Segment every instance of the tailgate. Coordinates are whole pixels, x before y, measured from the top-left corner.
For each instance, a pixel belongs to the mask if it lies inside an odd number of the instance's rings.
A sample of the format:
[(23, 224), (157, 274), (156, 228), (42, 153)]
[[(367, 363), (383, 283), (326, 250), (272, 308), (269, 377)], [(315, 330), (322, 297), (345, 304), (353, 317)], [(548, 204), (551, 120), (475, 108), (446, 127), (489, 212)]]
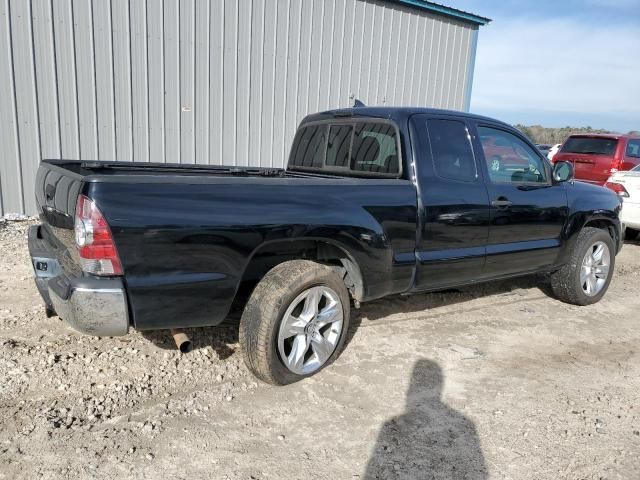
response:
[(613, 156), (589, 155), (572, 154), (576, 178), (591, 180), (604, 183), (611, 174), (611, 169), (614, 161)]
[(42, 224), (36, 235), (34, 231), (32, 244), (47, 249), (50, 255), (56, 258), (62, 270), (69, 275), (77, 276), (81, 274), (81, 270), (75, 258), (76, 252), (74, 237), (74, 220), (77, 198), (83, 186), (83, 177), (77, 173), (66, 169), (60, 164), (43, 161), (40, 165), (37, 173), (35, 187), (36, 201)]
[(40, 213), (44, 215), (48, 223), (55, 227), (73, 229), (75, 208), (78, 195), (81, 190), (83, 182), (82, 176), (60, 165), (43, 161), (40, 165), (37, 174), (35, 188), (37, 206)]
[(600, 183), (604, 183), (608, 179), (611, 174), (612, 165), (614, 160), (612, 156), (608, 156), (574, 153), (564, 153), (556, 155), (553, 162), (562, 161), (566, 161), (574, 164), (575, 178), (581, 180), (588, 180)]

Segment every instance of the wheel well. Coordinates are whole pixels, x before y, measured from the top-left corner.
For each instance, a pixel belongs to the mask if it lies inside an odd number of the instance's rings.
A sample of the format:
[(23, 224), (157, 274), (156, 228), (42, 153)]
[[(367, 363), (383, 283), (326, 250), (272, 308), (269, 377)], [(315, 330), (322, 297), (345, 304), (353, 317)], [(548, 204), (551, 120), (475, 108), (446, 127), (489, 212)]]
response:
[(586, 227), (591, 227), (596, 228), (607, 231), (611, 237), (615, 245), (617, 245), (618, 237), (619, 234), (616, 229), (612, 223), (605, 220), (599, 219), (601, 220), (593, 220), (589, 221), (585, 224), (583, 228)]
[(360, 269), (355, 261), (347, 251), (340, 247), (328, 242), (319, 240), (301, 240), (270, 243), (259, 248), (252, 256), (243, 274), (238, 291), (234, 300), (234, 307), (240, 307), (246, 302), (254, 288), (266, 273), (277, 265), (287, 261), (301, 259), (316, 261), (334, 268), (344, 281), (354, 301), (360, 301), (363, 296), (363, 281)]

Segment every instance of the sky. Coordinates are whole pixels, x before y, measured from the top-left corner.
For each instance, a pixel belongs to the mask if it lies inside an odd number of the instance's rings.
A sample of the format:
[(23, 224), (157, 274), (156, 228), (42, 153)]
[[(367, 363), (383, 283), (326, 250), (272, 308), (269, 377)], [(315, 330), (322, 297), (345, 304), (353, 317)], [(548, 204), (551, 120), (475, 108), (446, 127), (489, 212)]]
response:
[(626, 133), (631, 130), (640, 130), (640, 0), (532, 0), (526, 1), (504, 0), (443, 0), (443, 4), (493, 19), (491, 24), (480, 26), (470, 111), (498, 118), (509, 123), (538, 124), (548, 127), (584, 127), (588, 126)]

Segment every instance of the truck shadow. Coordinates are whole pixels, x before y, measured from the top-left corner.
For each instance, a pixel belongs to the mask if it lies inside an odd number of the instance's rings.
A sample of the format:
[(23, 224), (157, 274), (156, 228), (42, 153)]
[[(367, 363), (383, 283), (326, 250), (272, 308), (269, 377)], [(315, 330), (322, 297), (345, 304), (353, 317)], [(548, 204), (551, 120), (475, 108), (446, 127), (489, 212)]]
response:
[(639, 235), (636, 239), (632, 240), (625, 240), (624, 244), (635, 245), (640, 245), (640, 237)]
[[(191, 349), (193, 350), (210, 347), (215, 351), (221, 361), (230, 357), (236, 352), (238, 341), (238, 319), (232, 318), (224, 321), (221, 325), (214, 327), (187, 328), (183, 330), (189, 337), (191, 341)], [(142, 331), (138, 332), (145, 338), (159, 348), (169, 350), (177, 350), (176, 345), (169, 331), (170, 330), (156, 330), (152, 331)]]
[(524, 298), (532, 289), (554, 299), (548, 277), (544, 275), (531, 275), (506, 280), (489, 282), (476, 285), (425, 293), (418, 293), (410, 295), (400, 295), (388, 297), (363, 304), (359, 310), (352, 309), (349, 332), (344, 344), (347, 344), (351, 341), (364, 319), (375, 324), (376, 321), (385, 319), (392, 315), (425, 312), (441, 307), (452, 306), (485, 297), (511, 295)]
[[(374, 321), (398, 314), (419, 312), (445, 306), (449, 306), (488, 296), (505, 294), (511, 292), (515, 295), (528, 289), (537, 288), (548, 296), (552, 296), (551, 290), (544, 276), (537, 275), (481, 284), (469, 287), (445, 290), (429, 293), (420, 293), (407, 296), (393, 296), (366, 303), (358, 310), (352, 308), (350, 325), (345, 342), (345, 347), (352, 340), (363, 319)], [(215, 327), (188, 328), (184, 330), (191, 339), (193, 349), (210, 347), (214, 349), (221, 360), (227, 359), (235, 353), (238, 346), (238, 326), (241, 312), (237, 312), (232, 316), (228, 317), (223, 323)], [(168, 330), (157, 330), (155, 331), (139, 331), (142, 336), (159, 348), (173, 350), (176, 346)]]
[(367, 480), (397, 478), (428, 479), (438, 478), (480, 480), (488, 478), (484, 457), (474, 423), (459, 412), (444, 403), (441, 398), (443, 383), (442, 371), (438, 364), (428, 359), (420, 359), (414, 365), (410, 384), (407, 392), (405, 413), (389, 419), (381, 428), (374, 448), (363, 478)]

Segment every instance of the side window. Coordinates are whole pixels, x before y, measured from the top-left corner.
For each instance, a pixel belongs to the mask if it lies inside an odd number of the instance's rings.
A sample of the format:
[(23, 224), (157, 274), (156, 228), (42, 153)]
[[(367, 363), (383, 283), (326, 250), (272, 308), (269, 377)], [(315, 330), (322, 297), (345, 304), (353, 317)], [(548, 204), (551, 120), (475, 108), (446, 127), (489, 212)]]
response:
[(495, 183), (548, 183), (547, 173), (543, 159), (526, 143), (511, 133), (495, 128), (480, 126), (478, 131), (491, 181)]
[(436, 173), (439, 177), (453, 180), (471, 182), (475, 180), (477, 172), (473, 153), (468, 132), (465, 123), (455, 120), (429, 119), (427, 123), (432, 156)]
[(640, 158), (640, 140), (629, 140), (627, 146), (626, 152), (626, 156), (631, 157)]
[(294, 143), (295, 147), (291, 153), (291, 165), (302, 167), (322, 168), (325, 155), (326, 137), (327, 125), (317, 125), (302, 128), (298, 132)]
[(355, 171), (360, 171), (390, 174), (396, 174), (400, 172), (396, 132), (394, 125), (383, 123), (357, 123), (355, 127), (352, 150), (351, 169)]

